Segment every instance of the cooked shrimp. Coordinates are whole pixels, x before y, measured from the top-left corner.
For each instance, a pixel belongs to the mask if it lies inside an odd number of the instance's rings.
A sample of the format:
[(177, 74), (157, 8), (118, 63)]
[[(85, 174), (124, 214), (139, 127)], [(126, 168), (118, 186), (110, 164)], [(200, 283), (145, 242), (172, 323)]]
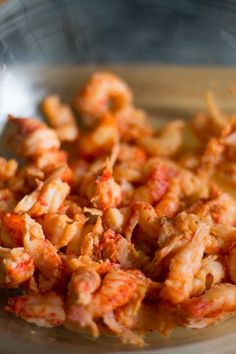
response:
[(206, 244), (206, 253), (210, 254), (214, 254), (220, 252), (224, 254), (228, 253), (236, 243), (236, 228), (230, 225), (226, 224), (213, 224), (211, 227), (211, 232), (207, 239)]
[(133, 327), (136, 316), (141, 306), (142, 301), (145, 297), (151, 282), (150, 279), (147, 278), (143, 276), (143, 278), (139, 277), (139, 282), (132, 298), (127, 304), (123, 306), (118, 308), (115, 312), (116, 318), (123, 326), (127, 328), (131, 328)]
[(77, 186), (80, 182), (82, 178), (86, 172), (88, 168), (88, 163), (86, 160), (80, 159), (78, 160), (76, 160), (70, 163), (69, 166), (72, 172), (72, 180), (74, 185)]
[(55, 131), (49, 128), (43, 123), (35, 119), (23, 118), (15, 118), (10, 116), (10, 122), (16, 127), (16, 131), (11, 141), (14, 142), (13, 148), (18, 155), (25, 157), (34, 157), (42, 154), (48, 151), (53, 150), (57, 150), (60, 146), (60, 142)]
[(8, 160), (4, 159), (6, 158), (0, 157), (0, 180), (1, 182), (5, 182), (9, 181), (14, 177), (17, 170), (18, 165), (17, 161), (13, 159)]
[(42, 275), (46, 279), (51, 279), (55, 284), (61, 276), (61, 270), (62, 262), (60, 257), (57, 253), (56, 249), (49, 241), (45, 239), (41, 225), (32, 219), (26, 214), (24, 215), (25, 227), (23, 239), (23, 244), (25, 249), (33, 259), (35, 267), (38, 268)]
[(130, 241), (133, 231), (137, 224), (139, 224), (142, 230), (148, 235), (150, 239), (154, 239), (155, 242), (158, 236), (159, 228), (158, 218), (156, 213), (154, 209), (149, 203), (141, 202), (136, 202), (133, 206), (130, 217), (128, 219), (123, 232), (126, 238)]
[(17, 194), (18, 195), (24, 195), (29, 193), (33, 190), (38, 187), (38, 181), (42, 181), (45, 179), (45, 175), (43, 171), (40, 168), (33, 164), (29, 164), (29, 165), (19, 168), (16, 174), (9, 182), (9, 188), (12, 192)]
[(60, 179), (56, 179), (44, 184), (40, 184), (38, 188), (31, 193), (30, 195), (26, 195), (16, 206), (14, 210), (17, 213), (21, 214), (27, 212), (32, 216), (39, 216), (48, 213), (54, 213), (58, 212), (70, 190), (70, 189), (67, 183), (63, 183)]
[(23, 247), (16, 248), (12, 248), (12, 249), (0, 247), (0, 285), (9, 288), (15, 288), (32, 277), (34, 272), (34, 266), (33, 261), (29, 254), (27, 253)]
[(55, 293), (53, 292), (43, 295), (28, 295), (16, 297), (13, 297), (8, 300), (8, 306), (6, 306), (6, 310), (12, 313), (28, 322), (33, 323), (39, 326), (44, 327), (51, 327), (58, 326), (62, 325), (65, 319), (65, 313), (63, 307), (63, 301), (61, 297)]
[(222, 179), (228, 184), (229, 183), (233, 185), (234, 187), (236, 184), (236, 163), (234, 162), (223, 161), (220, 165), (219, 163), (219, 167), (217, 171), (217, 172)]
[(101, 217), (97, 217), (95, 224), (86, 224), (79, 230), (71, 241), (68, 245), (66, 251), (67, 254), (82, 255), (92, 256), (94, 251), (94, 245), (95, 243), (97, 247), (99, 243), (99, 240), (104, 230), (102, 224), (102, 222)]
[(174, 254), (184, 246), (190, 242), (193, 238), (198, 229), (199, 219), (195, 215), (191, 214), (186, 214), (186, 212), (181, 212), (173, 219), (161, 218), (160, 222), (158, 237), (157, 242), (159, 247), (156, 251), (153, 261), (155, 265), (159, 264), (164, 258), (171, 254)]
[(182, 144), (183, 140), (183, 136), (182, 132), (184, 125), (184, 121), (179, 120), (172, 122), (168, 123), (163, 129), (161, 133), (160, 137), (141, 137), (138, 141), (138, 145), (142, 148), (151, 156), (163, 156), (165, 157), (174, 155), (178, 151)]
[(148, 125), (146, 113), (142, 110), (136, 108), (132, 106), (126, 106), (123, 110), (115, 113), (115, 116), (117, 120), (120, 132), (121, 141), (128, 142), (135, 142), (139, 139), (147, 136), (148, 137), (153, 134), (152, 126)]
[(119, 153), (117, 159), (119, 161), (135, 161), (138, 163), (143, 163), (145, 162), (147, 158), (146, 154), (144, 150), (136, 146), (127, 144), (128, 143), (121, 143), (119, 147)]
[(62, 104), (58, 96), (47, 96), (42, 103), (42, 108), (45, 115), (49, 123), (56, 131), (58, 136), (61, 141), (74, 141), (77, 137), (79, 132), (78, 128), (76, 124), (76, 119), (71, 109), (68, 105)]
[(111, 229), (107, 229), (103, 234), (101, 237), (99, 245), (99, 249), (101, 252), (101, 256), (103, 260), (109, 259), (112, 262), (117, 262), (118, 245), (120, 240), (122, 237), (121, 235), (116, 233), (112, 230)]
[(10, 248), (18, 247), (23, 245), (24, 223), (24, 219), (22, 215), (18, 215), (14, 213), (7, 213), (2, 216), (2, 218), (0, 237), (1, 243), (6, 247), (12, 247)]
[(126, 161), (118, 163), (114, 166), (114, 176), (115, 180), (119, 183), (121, 183), (124, 181), (134, 183), (138, 183), (143, 181), (144, 179), (144, 174), (142, 170), (142, 166), (139, 161), (132, 160), (130, 161)]
[(132, 94), (130, 90), (124, 81), (115, 75), (111, 73), (107, 72), (98, 72), (93, 74), (90, 79), (85, 86), (79, 93), (75, 98), (75, 107), (79, 112), (86, 123), (89, 124), (93, 123), (101, 117), (104, 112), (110, 111), (115, 112), (121, 110), (132, 103)]
[(106, 312), (117, 309), (117, 308), (125, 305), (133, 298), (134, 292), (137, 287), (138, 283), (138, 278), (134, 273), (120, 270), (113, 270), (106, 275), (102, 281), (102, 285), (93, 296), (92, 300), (88, 307), (88, 311), (92, 314), (93, 317), (102, 317)]
[(52, 171), (51, 172), (47, 177), (45, 181), (45, 184), (49, 184), (48, 183), (53, 181), (54, 180), (60, 180), (69, 184), (72, 184), (72, 172), (68, 165), (69, 164), (65, 164), (61, 166)]
[(169, 186), (170, 180), (168, 167), (167, 169), (165, 165), (159, 164), (157, 164), (153, 166), (153, 167), (149, 172), (147, 177), (147, 181), (145, 185), (138, 187), (135, 191), (133, 198), (134, 201), (141, 201), (149, 203), (152, 205), (157, 203), (164, 195), (167, 191)]
[(57, 250), (68, 245), (69, 243), (76, 235), (81, 229), (82, 225), (75, 221), (74, 221), (65, 215), (49, 213), (49, 214), (45, 215), (41, 223), (43, 228), (44, 233), (47, 239), (54, 245)]
[(202, 295), (198, 297), (194, 297), (190, 299), (185, 300), (181, 307), (186, 311), (190, 318), (195, 317), (199, 319), (207, 317), (208, 318), (216, 318), (220, 315), (227, 313), (231, 313), (236, 311), (236, 286), (228, 283), (221, 283), (221, 284), (213, 286)]
[(99, 156), (104, 153), (109, 153), (114, 145), (118, 142), (119, 138), (119, 132), (117, 123), (114, 116), (109, 113), (105, 113), (101, 118), (99, 123), (95, 129), (90, 132), (86, 134), (81, 136), (78, 142), (79, 146), (79, 152), (85, 157), (94, 157)]
[(179, 178), (181, 190), (181, 199), (191, 198), (193, 200), (192, 201), (201, 199), (202, 198), (208, 198), (209, 196), (209, 192), (210, 188), (208, 180), (205, 177), (203, 178), (197, 174), (192, 172), (192, 171), (184, 169), (179, 170)]
[(187, 152), (183, 152), (178, 159), (178, 163), (184, 168), (192, 170), (196, 170), (199, 166), (200, 162), (200, 154), (194, 151), (195, 152), (189, 151), (185, 151)]
[(113, 152), (109, 160), (107, 160), (106, 166), (103, 170), (101, 174), (89, 185), (87, 193), (94, 207), (103, 210), (105, 210), (109, 208), (116, 207), (121, 203), (122, 194), (120, 185), (115, 182), (112, 171), (113, 169), (113, 163), (114, 165), (113, 159), (117, 159), (116, 158), (118, 150), (114, 150), (115, 155)]
[(192, 125), (193, 129), (200, 138), (205, 140), (211, 138), (209, 137), (215, 136), (219, 137), (227, 124), (227, 117), (224, 116), (217, 106), (212, 92), (207, 92), (205, 96), (205, 99), (207, 107), (209, 114), (207, 115), (202, 113), (198, 114), (193, 118)]
[(201, 266), (200, 270), (195, 275), (193, 281), (193, 285), (191, 293), (191, 296), (198, 296), (202, 294), (205, 290), (210, 288), (212, 286), (221, 282), (225, 276), (225, 269), (223, 263), (218, 260), (217, 261), (217, 256), (206, 256), (206, 257), (202, 259)]
[(191, 207), (191, 212), (201, 217), (201, 218), (205, 218), (209, 217), (216, 223), (221, 223), (230, 225), (234, 225), (236, 220), (236, 202), (231, 196), (226, 193), (220, 193), (216, 198), (205, 201), (202, 203), (193, 204)]
[(2, 213), (14, 211), (13, 210), (16, 204), (16, 200), (14, 195), (11, 190), (7, 189), (0, 189), (0, 216)]
[(120, 231), (124, 223), (124, 216), (118, 208), (108, 208), (104, 213), (103, 217), (103, 221), (106, 226), (114, 231)]
[(178, 211), (180, 206), (181, 186), (179, 177), (174, 177), (170, 183), (167, 191), (160, 200), (155, 207), (155, 211), (158, 216), (160, 217), (164, 216), (169, 217), (175, 216), (175, 215)]
[(208, 226), (204, 224), (200, 225), (194, 236), (192, 240), (184, 246), (175, 254), (171, 260), (170, 265), (169, 272), (161, 290), (161, 295), (164, 300), (169, 301), (175, 304), (179, 303), (183, 301), (188, 298), (191, 292), (192, 288), (192, 283), (195, 275), (199, 270), (201, 266), (201, 262), (204, 252), (204, 238), (206, 238), (210, 231)]
[(96, 180), (89, 188), (89, 196), (94, 207), (104, 210), (109, 209), (107, 208), (117, 207), (121, 202), (121, 187), (116, 183), (112, 174), (111, 170), (107, 169), (105, 169), (100, 176), (98, 176)]
[(118, 335), (123, 343), (126, 344), (126, 343), (133, 344), (139, 347), (143, 347), (144, 346), (144, 342), (142, 338), (116, 320), (116, 318), (112, 310), (111, 312), (107, 312), (103, 317), (104, 322), (112, 332)]
[(224, 150), (224, 146), (220, 141), (219, 139), (215, 138), (211, 138), (208, 143), (204, 152), (200, 160), (200, 165), (197, 171), (198, 175), (203, 179), (207, 178), (209, 179), (215, 172), (216, 167), (222, 159), (222, 155)]
[(92, 294), (98, 289), (101, 284), (101, 279), (98, 273), (94, 269), (90, 269), (85, 267), (79, 267), (72, 275), (71, 279), (68, 286), (67, 302), (67, 306), (83, 305), (86, 306), (91, 302), (92, 298)]
[(34, 158), (34, 162), (36, 167), (37, 167), (44, 172), (47, 173), (54, 170), (55, 169), (66, 164), (67, 160), (67, 154), (68, 153), (63, 150), (52, 150), (46, 152), (48, 153), (40, 155)]

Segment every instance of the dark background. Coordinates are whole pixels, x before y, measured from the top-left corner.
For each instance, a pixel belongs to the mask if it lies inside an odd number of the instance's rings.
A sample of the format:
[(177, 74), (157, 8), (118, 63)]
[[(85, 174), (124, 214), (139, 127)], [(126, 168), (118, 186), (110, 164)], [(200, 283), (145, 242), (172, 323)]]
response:
[(92, 63), (157, 63), (211, 65), (236, 65), (236, 1), (222, 0), (198, 0), (193, 1), (187, 0), (9, 0), (4, 6), (0, 7), (0, 63), (11, 62), (15, 63), (24, 61), (33, 62)]

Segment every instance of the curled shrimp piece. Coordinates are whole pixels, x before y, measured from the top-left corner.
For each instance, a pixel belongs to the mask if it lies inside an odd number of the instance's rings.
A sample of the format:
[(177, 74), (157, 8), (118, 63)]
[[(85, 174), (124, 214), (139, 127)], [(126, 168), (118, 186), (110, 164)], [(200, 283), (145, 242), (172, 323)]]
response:
[(144, 346), (144, 342), (142, 338), (138, 335), (125, 326), (120, 323), (116, 318), (113, 311), (111, 311), (106, 313), (103, 317), (103, 321), (112, 332), (118, 335), (122, 342), (122, 343), (126, 344), (126, 343), (135, 345), (139, 347), (143, 347)]
[(72, 177), (73, 185), (77, 186), (81, 181), (83, 176), (84, 176), (87, 171), (88, 167), (88, 163), (86, 160), (80, 159), (78, 160), (76, 160), (70, 163), (69, 166), (72, 172)]
[(62, 182), (59, 178), (54, 180), (47, 182), (49, 183), (40, 184), (38, 188), (31, 193), (30, 195), (26, 195), (16, 206), (14, 210), (17, 213), (21, 214), (27, 212), (32, 216), (38, 216), (49, 213), (54, 213), (58, 212), (70, 190), (70, 188), (67, 183)]
[(94, 207), (99, 209), (104, 210), (114, 207), (116, 207), (121, 203), (122, 193), (120, 185), (115, 182), (113, 175), (113, 166), (116, 160), (119, 147), (115, 146), (112, 152), (111, 157), (107, 160), (106, 165), (99, 176), (88, 186), (87, 194), (91, 201)]
[(169, 170), (165, 165), (161, 164), (157, 164), (153, 166), (153, 167), (149, 172), (147, 177), (147, 181), (145, 185), (136, 188), (133, 198), (134, 202), (141, 201), (146, 202), (152, 204), (152, 205), (157, 203), (164, 195), (167, 191), (169, 186), (170, 181)]
[(116, 309), (115, 313), (117, 321), (120, 323), (125, 327), (128, 328), (132, 328), (134, 325), (138, 311), (139, 311), (143, 300), (145, 298), (146, 294), (149, 289), (151, 282), (152, 281), (144, 276), (142, 277), (144, 278), (139, 277), (139, 281), (136, 289), (134, 292), (132, 299), (125, 305)]
[(80, 230), (82, 225), (77, 222), (70, 219), (67, 215), (59, 214), (54, 214), (50, 213), (45, 215), (41, 223), (43, 228), (44, 233), (46, 237), (54, 246), (57, 249), (67, 246)]
[(205, 290), (216, 284), (220, 283), (225, 276), (225, 269), (223, 264), (218, 259), (217, 261), (217, 256), (213, 256), (211, 255), (204, 258), (203, 258), (201, 263), (201, 267), (198, 272), (198, 273), (195, 274), (193, 281), (193, 285), (191, 293), (191, 296), (198, 296), (202, 294)]
[(15, 118), (10, 115), (10, 121), (16, 129), (15, 133), (12, 137), (12, 142), (14, 142), (13, 148), (16, 153), (21, 156), (26, 157), (34, 157), (42, 154), (50, 150), (59, 149), (60, 145), (56, 132), (48, 127), (43, 123), (35, 119), (27, 118)]
[(218, 172), (220, 177), (226, 182), (232, 184), (234, 187), (236, 184), (236, 163), (234, 162), (223, 161), (219, 166)]
[(118, 255), (119, 249), (119, 242), (122, 238), (122, 236), (121, 235), (116, 233), (112, 230), (111, 229), (107, 229), (103, 234), (101, 237), (99, 245), (99, 251), (101, 252), (101, 256), (103, 260), (109, 259), (112, 262), (117, 262), (119, 257)]
[(101, 283), (101, 279), (99, 275), (95, 269), (86, 268), (82, 266), (78, 268), (73, 273), (68, 286), (67, 303), (67, 307), (81, 305), (86, 306), (91, 302), (92, 298), (92, 294), (100, 287)]
[(128, 206), (132, 201), (135, 190), (135, 187), (130, 182), (123, 180), (120, 183), (121, 190), (122, 194), (122, 199), (121, 203), (122, 207)]
[(58, 136), (61, 141), (70, 141), (68, 142), (74, 141), (77, 137), (79, 133), (78, 128), (76, 124), (76, 119), (71, 109), (68, 105), (62, 104), (58, 96), (47, 96), (42, 103), (42, 109), (49, 123), (56, 131)]
[(236, 286), (228, 283), (222, 283), (213, 286), (202, 295), (198, 297), (194, 297), (190, 299), (185, 300), (182, 304), (183, 309), (184, 309), (189, 317), (194, 317), (199, 319), (204, 318), (212, 318), (217, 319), (221, 315), (232, 312), (236, 311)]
[(90, 132), (86, 134), (81, 136), (78, 142), (79, 146), (79, 150), (82, 156), (89, 157), (95, 157), (100, 155), (104, 153), (110, 152), (113, 146), (118, 142), (119, 136), (119, 131), (117, 123), (115, 117), (110, 113), (105, 113), (101, 118), (99, 123), (95, 129)]
[(17, 169), (18, 165), (17, 161), (13, 159), (8, 160), (4, 159), (6, 158), (0, 157), (0, 180), (1, 182), (5, 182), (9, 181), (15, 176)]
[(55, 180), (59, 180), (63, 182), (65, 182), (69, 184), (72, 184), (72, 172), (68, 164), (65, 164), (61, 166), (52, 171), (51, 172), (47, 177), (44, 183), (47, 184)]
[(130, 90), (124, 81), (117, 76), (111, 73), (107, 72), (98, 72), (93, 74), (89, 80), (75, 98), (75, 107), (78, 111), (83, 119), (87, 124), (91, 124), (97, 121), (101, 117), (104, 112), (110, 111), (114, 112), (122, 110), (123, 108), (131, 104), (133, 99), (132, 94)]
[(116, 183), (112, 174), (111, 170), (105, 169), (89, 187), (88, 196), (89, 196), (94, 207), (98, 208), (102, 210), (105, 210), (109, 208), (116, 207), (121, 203), (121, 198), (122, 194), (121, 191), (121, 187)]
[(198, 229), (199, 218), (192, 214), (186, 214), (186, 212), (180, 212), (175, 218), (169, 219), (162, 217), (160, 221), (160, 225), (159, 230), (157, 244), (158, 242), (158, 248), (155, 253), (153, 261), (154, 265), (158, 265), (166, 257), (174, 254), (184, 246), (190, 242), (193, 238)]
[(91, 313), (93, 317), (97, 318), (102, 317), (106, 312), (114, 310), (126, 304), (133, 298), (134, 292), (137, 287), (138, 283), (138, 276), (131, 272), (119, 270), (113, 270), (106, 275), (103, 279), (101, 287), (94, 293), (92, 300), (89, 305), (88, 308), (89, 313)]
[(200, 160), (200, 164), (198, 170), (197, 169), (197, 174), (203, 179), (209, 178), (214, 174), (216, 167), (222, 159), (222, 155), (224, 151), (224, 146), (219, 139), (218, 139), (214, 137), (209, 140), (209, 141), (203, 154)]
[(233, 225), (235, 225), (236, 217), (236, 203), (234, 199), (230, 195), (226, 193), (220, 193), (217, 197), (211, 200), (205, 201), (207, 202), (193, 204), (191, 208), (191, 212), (203, 218), (209, 217), (215, 223)]
[(154, 209), (150, 204), (141, 202), (142, 203), (137, 203), (133, 208), (139, 211), (139, 224), (141, 228), (149, 237), (153, 237), (156, 238), (158, 234), (159, 229), (159, 225), (158, 218)]
[(210, 228), (204, 224), (198, 226), (198, 228), (192, 240), (180, 249), (173, 257), (170, 262), (169, 272), (161, 290), (161, 296), (165, 301), (169, 301), (175, 304), (180, 303), (189, 297), (190, 293), (191, 293), (193, 280), (195, 275), (199, 270), (201, 266), (201, 261), (203, 257), (205, 247), (204, 240), (207, 236), (209, 234)]
[(67, 314), (67, 320), (78, 327), (89, 327), (91, 330), (94, 336), (98, 336), (99, 332), (96, 323), (94, 322), (94, 318), (104, 317), (107, 313), (119, 307), (124, 305), (132, 298), (133, 292), (137, 285), (138, 280), (136, 276), (130, 272), (126, 271), (117, 270), (113, 269), (107, 273), (103, 279), (101, 287), (96, 291), (92, 294), (92, 298), (87, 306), (78, 305), (74, 306), (71, 306)]
[(126, 143), (121, 143), (119, 147), (119, 153), (117, 159), (119, 161), (135, 161), (139, 163), (144, 163), (146, 160), (146, 155), (145, 151), (137, 146), (130, 145)]
[(51, 279), (55, 284), (61, 277), (61, 270), (62, 262), (60, 257), (57, 253), (56, 249), (49, 241), (45, 239), (41, 225), (35, 221), (29, 216), (26, 213), (24, 216), (25, 226), (23, 238), (23, 244), (25, 249), (33, 259), (35, 267), (38, 268), (42, 275), (46, 279)]
[(187, 152), (182, 153), (178, 159), (178, 163), (184, 168), (186, 169), (195, 170), (199, 167), (200, 161), (200, 157), (199, 153), (190, 151), (185, 151)]
[(67, 254), (92, 256), (93, 255), (94, 247), (94, 243), (99, 244), (99, 240), (104, 230), (103, 227), (101, 217), (97, 217), (95, 224), (87, 224), (83, 225), (68, 245), (66, 251)]
[(85, 216), (83, 211), (81, 207), (78, 204), (77, 199), (72, 198), (74, 197), (70, 197), (66, 199), (65, 199), (62, 212), (63, 212), (70, 218), (78, 222), (81, 227), (87, 220), (87, 217)]
[(65, 319), (65, 313), (63, 307), (63, 301), (61, 297), (55, 293), (53, 292), (43, 295), (28, 295), (16, 297), (13, 297), (8, 300), (8, 305), (6, 306), (6, 310), (21, 318), (30, 323), (33, 323), (39, 326), (44, 327), (51, 327), (58, 326), (62, 325)]
[(43, 171), (35, 165), (34, 164), (31, 164), (24, 166), (19, 169), (16, 174), (9, 182), (9, 188), (12, 192), (17, 194), (18, 195), (24, 195), (31, 192), (33, 190), (38, 187), (38, 181), (43, 181), (45, 177), (45, 175)]
[(114, 176), (115, 180), (119, 183), (125, 182), (136, 183), (143, 182), (144, 178), (144, 177), (142, 169), (142, 165), (137, 161), (133, 160), (130, 161), (126, 161), (118, 163), (114, 166)]
[(16, 204), (16, 200), (14, 195), (12, 191), (8, 189), (0, 189), (0, 215), (6, 212), (12, 212)]
[(161, 156), (166, 157), (174, 155), (178, 151), (182, 144), (183, 140), (183, 136), (182, 131), (185, 123), (181, 120), (177, 120), (169, 123), (164, 127), (159, 137), (142, 137), (137, 141), (138, 145), (142, 148), (151, 156)]
[(24, 224), (24, 220), (22, 216), (14, 213), (7, 213), (2, 216), (2, 217), (0, 237), (1, 243), (6, 247), (12, 247), (10, 248), (18, 247), (23, 245)]
[(207, 114), (203, 113), (198, 113), (192, 118), (191, 123), (191, 127), (196, 136), (206, 141), (213, 135), (215, 135), (213, 131), (212, 132), (212, 127), (210, 123), (209, 117)]
[(196, 174), (191, 171), (185, 170), (187, 169), (181, 169), (178, 176), (180, 182), (181, 192), (180, 196), (182, 200), (187, 198), (191, 198), (193, 200), (197, 200), (203, 198), (208, 198), (210, 189), (209, 183), (207, 179), (203, 178)]
[(34, 158), (34, 163), (36, 167), (43, 171), (43, 172), (48, 173), (61, 166), (65, 165), (67, 161), (67, 153), (63, 150), (52, 150), (46, 152), (48, 153), (40, 155)]
[(126, 106), (123, 110), (115, 113), (115, 116), (118, 123), (121, 137), (121, 141), (128, 142), (135, 142), (139, 139), (145, 136), (149, 136), (153, 134), (153, 129), (148, 123), (146, 113), (142, 110), (138, 109), (131, 105), (130, 106)]
[(4, 287), (11, 288), (15, 288), (32, 277), (34, 272), (34, 264), (32, 259), (28, 253), (27, 253), (23, 247), (13, 248), (12, 249), (0, 247), (0, 285)]
[(202, 113), (198, 114), (193, 118), (192, 123), (192, 127), (195, 133), (202, 139), (206, 140), (213, 136), (220, 136), (222, 132), (227, 124), (227, 117), (224, 116), (217, 106), (215, 100), (213, 93), (208, 91), (205, 96), (205, 100), (208, 111), (208, 115)]
[(155, 211), (158, 217), (166, 216), (167, 217), (172, 217), (176, 215), (178, 211), (180, 206), (180, 202), (181, 190), (180, 181), (178, 177), (174, 177), (170, 183), (167, 191), (160, 200), (155, 207)]
[(236, 241), (236, 228), (233, 226), (226, 224), (212, 224), (211, 227), (211, 231), (206, 241), (206, 248), (205, 250), (207, 254), (213, 254), (221, 252), (221, 253), (225, 254), (230, 253), (230, 252), (234, 246)]
[(114, 231), (120, 231), (123, 226), (124, 222), (124, 216), (121, 211), (117, 208), (110, 208), (106, 210), (105, 211), (103, 217), (103, 222), (106, 226)]
[(142, 230), (148, 235), (148, 239), (149, 241), (154, 240), (155, 243), (158, 236), (159, 230), (159, 224), (157, 215), (154, 209), (150, 204), (143, 202), (137, 202), (133, 205), (132, 209), (131, 214), (126, 223), (123, 232), (127, 240), (130, 241), (132, 236), (133, 231), (137, 224), (139, 224)]

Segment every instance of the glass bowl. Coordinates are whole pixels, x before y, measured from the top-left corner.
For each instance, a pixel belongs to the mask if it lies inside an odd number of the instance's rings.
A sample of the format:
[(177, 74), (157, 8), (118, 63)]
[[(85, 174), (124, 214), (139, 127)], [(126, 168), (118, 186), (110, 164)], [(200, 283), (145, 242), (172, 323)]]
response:
[[(108, 0), (80, 1), (26, 1), (8, 0), (0, 6), (0, 127), (2, 134), (0, 142), (1, 154), (8, 156), (10, 153), (4, 137), (4, 127), (8, 113), (24, 116), (35, 116), (42, 119), (38, 106), (43, 96), (49, 93), (57, 93), (66, 101), (70, 102), (75, 92), (82, 84), (92, 71), (99, 69), (112, 70), (126, 80), (134, 91), (137, 105), (147, 110), (152, 119), (180, 117), (187, 119), (195, 112), (204, 109), (203, 98), (204, 92), (209, 89), (215, 92), (220, 108), (231, 113), (235, 108), (235, 98), (228, 94), (228, 88), (236, 82), (234, 26), (236, 7), (231, 2), (210, 1), (206, 3), (202, 1), (131, 1), (109, 2)], [(233, 316), (221, 324), (201, 330), (176, 329), (168, 338), (152, 332), (146, 336), (147, 347), (140, 349), (122, 344), (113, 336), (103, 335), (96, 340), (86, 333), (71, 332), (63, 328), (50, 329), (36, 327), (1, 311), (0, 316), (0, 351), (5, 354), (22, 353), (26, 354), (75, 353), (121, 353), (128, 352), (177, 354), (192, 353), (235, 353), (236, 349), (235, 337), (236, 321)], [(1, 299), (2, 305), (7, 294), (5, 290), (1, 290)]]

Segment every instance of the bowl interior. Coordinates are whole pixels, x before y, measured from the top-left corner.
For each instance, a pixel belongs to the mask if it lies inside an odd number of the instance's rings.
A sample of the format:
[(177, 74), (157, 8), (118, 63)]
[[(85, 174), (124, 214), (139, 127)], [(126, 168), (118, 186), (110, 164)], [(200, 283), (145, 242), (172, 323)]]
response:
[[(3, 312), (0, 315), (0, 350), (5, 353), (53, 353), (95, 353), (108, 353), (131, 352), (148, 352), (173, 353), (173, 347), (176, 354), (185, 353), (198, 353), (202, 350), (206, 353), (233, 353), (236, 346), (234, 342), (234, 333), (236, 329), (236, 321), (233, 316), (221, 324), (202, 330), (175, 329), (169, 338), (153, 333), (146, 335), (147, 348), (138, 349), (122, 344), (115, 337), (103, 335), (95, 340), (85, 333), (70, 332), (64, 328), (49, 329), (36, 327)], [(187, 119), (193, 114), (204, 109), (204, 94), (206, 90), (212, 90), (215, 94), (220, 107), (229, 114), (235, 109), (235, 96), (229, 93), (229, 87), (236, 82), (236, 69), (183, 67), (153, 66), (113, 66), (105, 69), (110, 69), (125, 79), (133, 90), (136, 103), (139, 107), (146, 109), (150, 115), (156, 122), (174, 117)], [(7, 113), (26, 117), (35, 116), (42, 120), (39, 108), (40, 100), (48, 93), (59, 94), (65, 102), (70, 102), (74, 94), (93, 70), (104, 69), (93, 66), (71, 66), (7, 67), (3, 66), (0, 72), (0, 122), (1, 136), (0, 143), (1, 155), (11, 156), (5, 137), (5, 126)], [(3, 303), (7, 295), (6, 290), (1, 290), (1, 302)]]

